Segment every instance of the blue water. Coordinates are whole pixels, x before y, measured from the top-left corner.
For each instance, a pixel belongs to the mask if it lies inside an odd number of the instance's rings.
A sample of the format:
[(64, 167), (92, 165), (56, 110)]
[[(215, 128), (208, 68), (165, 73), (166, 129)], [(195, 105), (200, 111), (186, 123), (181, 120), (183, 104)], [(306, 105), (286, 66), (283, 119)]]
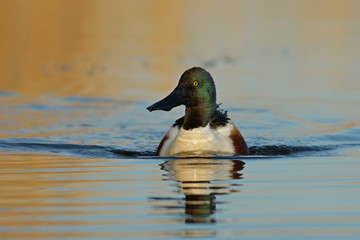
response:
[[(103, 157), (107, 158), (130, 157), (154, 157), (159, 142), (176, 119), (183, 115), (183, 107), (174, 110), (170, 113), (164, 112), (148, 113), (145, 108), (150, 104), (148, 102), (122, 101), (109, 99), (73, 97), (61, 98), (52, 98), (48, 104), (48, 100), (34, 99), (30, 101), (41, 101), (33, 103), (20, 103), (29, 99), (5, 92), (1, 95), (3, 103), (0, 109), (5, 116), (1, 123), (3, 136), (0, 142), (0, 150), (7, 151), (31, 151), (47, 153), (58, 153), (81, 157)], [(360, 129), (355, 122), (350, 122), (337, 116), (333, 119), (316, 119), (321, 123), (314, 122), (305, 124), (296, 120), (286, 119), (282, 115), (269, 109), (238, 108), (230, 106), (227, 111), (246, 137), (249, 148), (249, 156), (328, 156), (346, 153), (358, 148), (360, 143), (359, 138)], [(309, 131), (316, 129), (313, 133), (302, 133), (304, 127)], [(311, 116), (311, 121), (322, 116)], [(329, 123), (322, 123), (325, 121), (332, 121)]]
[[(360, 235), (359, 173), (360, 129), (345, 110), (343, 115), (307, 115), (301, 121), (294, 117), (289, 117), (292, 107), (280, 109), (268, 108), (265, 104), (250, 108), (245, 107), (246, 103), (223, 106), (247, 140), (250, 150), (250, 156), (199, 158), (154, 157), (157, 145), (175, 119), (183, 115), (183, 107), (170, 112), (149, 113), (145, 108), (151, 103), (138, 101), (122, 101), (111, 99), (72, 97), (31, 98), (11, 93), (1, 93), (0, 183), (1, 190), (0, 205), (0, 238), (5, 239), (9, 238), (44, 239), (101, 239), (140, 238), (147, 239), (197, 237), (227, 239), (239, 238), (254, 239), (358, 239)], [(303, 106), (299, 108), (304, 113), (312, 111), (312, 107)]]

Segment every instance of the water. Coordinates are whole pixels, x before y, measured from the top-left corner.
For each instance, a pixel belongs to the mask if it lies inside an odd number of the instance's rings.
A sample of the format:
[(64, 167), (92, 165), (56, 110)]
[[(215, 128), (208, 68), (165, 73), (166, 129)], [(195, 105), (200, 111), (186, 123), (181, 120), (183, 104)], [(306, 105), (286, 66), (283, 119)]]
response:
[[(30, 99), (4, 92), (1, 97), (1, 110), (8, 115), (2, 122), (0, 181), (1, 185), (0, 210), (1, 238), (69, 239), (126, 238), (193, 237), (197, 236), (227, 238), (238, 236), (249, 238), (300, 239), (307, 237), (318, 239), (358, 238), (360, 234), (359, 176), (359, 127), (345, 124), (330, 124), (328, 133), (320, 134), (315, 131), (296, 138), (288, 132), (299, 131), (303, 126), (295, 121), (291, 121), (267, 109), (241, 109), (230, 107), (232, 120), (245, 132), (251, 155), (246, 157), (182, 158), (154, 157), (157, 144), (177, 113), (160, 113), (160, 118), (149, 118), (150, 114), (145, 109), (149, 102), (127, 102), (104, 99), (71, 97), (65, 98)], [(282, 131), (267, 127), (274, 123), (281, 123)], [(339, 130), (339, 125), (345, 127)], [(175, 111), (181, 113), (181, 109)]]
[[(94, 1), (85, 3), (78, 1), (70, 5), (65, 1), (38, 1), (34, 4), (18, 1), (1, 3), (0, 42), (1, 58), (0, 103), (0, 239), (179, 239), (200, 237), (204, 239), (360, 239), (360, 161), (359, 67), (360, 62), (358, 1), (320, 1), (316, 3), (300, 1), (236, 1), (225, 4), (208, 0), (205, 8), (201, 2), (166, 3), (161, 1), (141, 2)], [(242, 133), (250, 148), (250, 156), (198, 158), (155, 157), (157, 145), (173, 122), (184, 114), (184, 107), (179, 107), (169, 112), (147, 112), (146, 107), (165, 96), (174, 88), (182, 72), (193, 65), (203, 66), (213, 75), (217, 88), (218, 100)]]

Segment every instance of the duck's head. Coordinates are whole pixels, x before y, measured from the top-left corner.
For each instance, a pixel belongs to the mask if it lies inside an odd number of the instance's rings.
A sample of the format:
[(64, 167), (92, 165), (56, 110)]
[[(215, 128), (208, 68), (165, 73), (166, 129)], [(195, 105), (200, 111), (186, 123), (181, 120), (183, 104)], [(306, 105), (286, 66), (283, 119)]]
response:
[(185, 123), (184, 124), (189, 126), (189, 128), (203, 126), (205, 126), (209, 121), (216, 108), (216, 91), (213, 79), (209, 73), (200, 67), (193, 67), (193, 68), (186, 70), (182, 75), (177, 86), (168, 96), (146, 108), (150, 111), (159, 110), (169, 111), (173, 108), (180, 105), (186, 105)]
[(187, 107), (199, 107), (203, 106), (212, 105), (216, 106), (216, 94), (215, 85), (213, 80), (210, 74), (202, 68), (198, 67), (193, 67), (193, 68), (186, 70), (182, 75), (177, 86), (168, 96), (161, 100), (146, 108), (150, 111), (159, 110), (170, 111), (171, 109), (180, 105), (184, 105)]

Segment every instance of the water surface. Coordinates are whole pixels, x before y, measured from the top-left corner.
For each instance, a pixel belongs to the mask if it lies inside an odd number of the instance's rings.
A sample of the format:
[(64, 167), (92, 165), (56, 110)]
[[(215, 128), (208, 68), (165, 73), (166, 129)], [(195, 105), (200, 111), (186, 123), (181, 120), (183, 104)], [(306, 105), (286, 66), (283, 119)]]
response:
[[(245, 132), (251, 155), (244, 157), (183, 158), (155, 157), (156, 146), (175, 116), (182, 113), (182, 108), (172, 113), (160, 113), (161, 118), (151, 118), (145, 108), (149, 103), (116, 101), (108, 99), (67, 98), (63, 99), (31, 100), (9, 94), (3, 94), (1, 108), (7, 112), (7, 117), (2, 123), (0, 182), (2, 191), (0, 199), (1, 213), (0, 222), (2, 238), (56, 238), (60, 239), (138, 237), (142, 238), (212, 236), (223, 238), (243, 237), (284, 239), (310, 237), (315, 239), (324, 238), (357, 238), (360, 234), (360, 210), (358, 189), (360, 181), (358, 156), (360, 143), (358, 127), (342, 123), (316, 127), (313, 133), (302, 133), (295, 138), (291, 132), (302, 132), (303, 124), (288, 119), (268, 109), (241, 109), (230, 106), (232, 119)], [(281, 131), (266, 127), (274, 123), (281, 124)]]
[[(360, 239), (360, 165), (359, 161), (360, 147), (360, 86), (358, 82), (360, 58), (358, 43), (360, 34), (359, 1), (213, 1), (183, 1), (179, 2), (153, 1), (4, 1), (0, 3), (0, 73), (0, 239), (117, 239), (202, 238), (237, 239)], [(193, 65), (205, 67), (215, 78), (218, 101), (241, 131), (250, 148), (250, 156), (198, 158), (155, 157), (157, 145), (173, 122), (185, 113), (182, 106), (169, 112), (147, 112), (146, 107), (165, 96), (175, 87), (182, 72)]]

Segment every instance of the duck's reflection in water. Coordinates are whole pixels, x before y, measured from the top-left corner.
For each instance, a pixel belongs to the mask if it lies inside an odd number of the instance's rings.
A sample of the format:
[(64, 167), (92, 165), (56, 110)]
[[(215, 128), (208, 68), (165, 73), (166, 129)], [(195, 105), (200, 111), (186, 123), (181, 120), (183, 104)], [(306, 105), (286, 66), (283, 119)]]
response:
[(216, 221), (214, 214), (216, 210), (216, 205), (223, 203), (216, 200), (216, 195), (221, 195), (233, 193), (239, 191), (238, 187), (241, 186), (237, 180), (242, 179), (242, 173), (239, 172), (244, 168), (245, 163), (239, 160), (216, 159), (204, 158), (187, 158), (185, 159), (179, 159), (169, 160), (161, 164), (161, 169), (168, 173), (163, 176), (167, 177), (164, 180), (176, 181), (177, 191), (185, 195), (185, 199), (172, 199), (173, 201), (169, 198), (153, 198), (151, 199), (165, 202), (159, 207), (169, 209), (181, 209), (185, 208), (185, 223), (215, 223)]

